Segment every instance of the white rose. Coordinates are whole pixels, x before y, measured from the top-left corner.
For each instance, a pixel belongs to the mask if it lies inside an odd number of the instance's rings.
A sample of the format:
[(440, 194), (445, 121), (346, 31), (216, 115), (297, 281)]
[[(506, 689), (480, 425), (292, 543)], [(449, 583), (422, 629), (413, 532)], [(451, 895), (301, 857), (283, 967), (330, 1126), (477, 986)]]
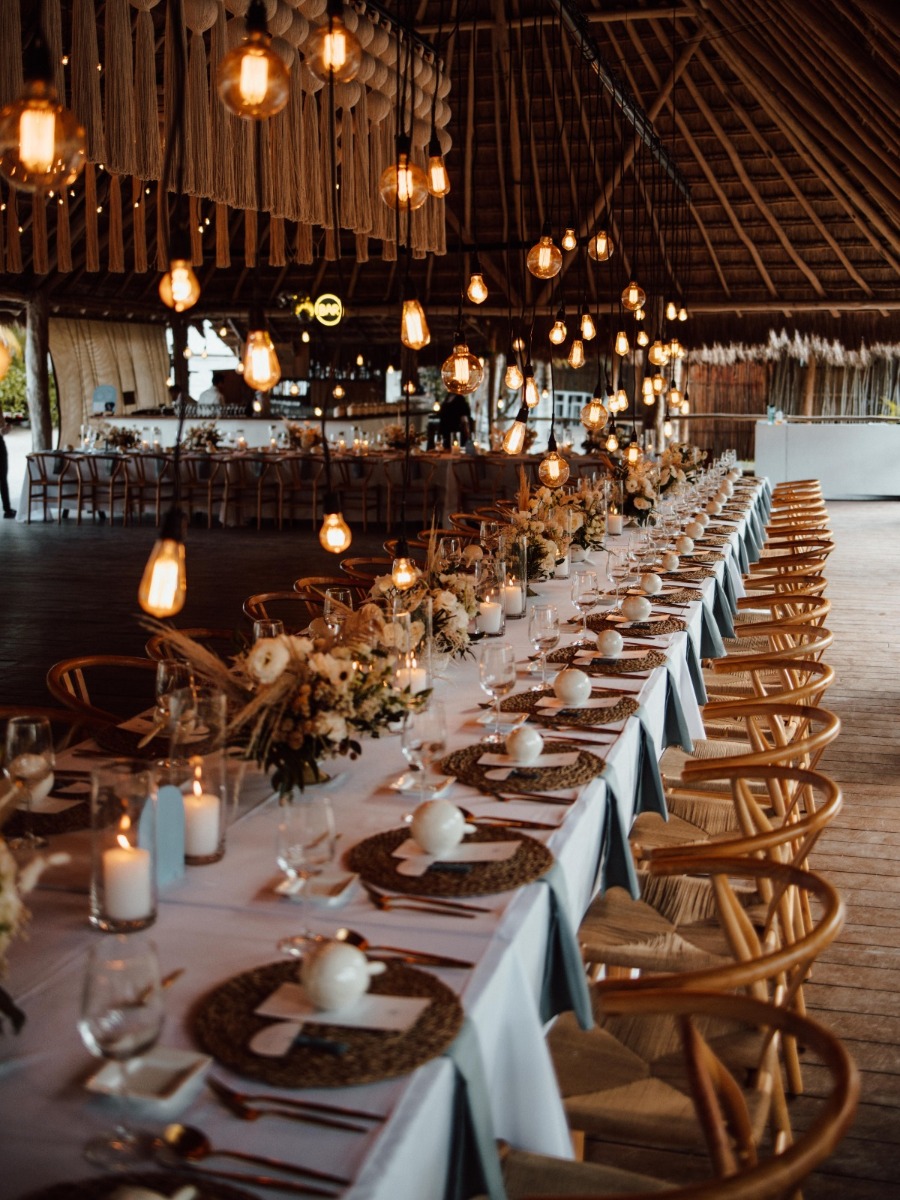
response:
[(635, 507), (641, 510), (647, 510), (651, 508), (651, 505), (649, 501), (643, 497), (636, 497), (634, 503), (635, 503)]
[(255, 643), (246, 660), (248, 672), (259, 682), (265, 684), (273, 683), (282, 675), (290, 660), (290, 653), (288, 648), (280, 638), (262, 638)]

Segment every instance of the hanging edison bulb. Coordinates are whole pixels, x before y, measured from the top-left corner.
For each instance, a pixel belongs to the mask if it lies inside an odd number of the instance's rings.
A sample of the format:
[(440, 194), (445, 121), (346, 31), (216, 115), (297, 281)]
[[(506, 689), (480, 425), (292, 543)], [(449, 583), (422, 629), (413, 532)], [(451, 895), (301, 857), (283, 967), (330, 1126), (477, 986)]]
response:
[(343, 399), (346, 394), (345, 389), (342, 384), (337, 383), (332, 390), (332, 396), (334, 400), (339, 401)]
[(585, 357), (583, 341), (579, 338), (573, 339), (567, 361), (570, 367), (577, 369), (582, 368), (585, 362)]
[(379, 191), (382, 198), (389, 207), (402, 211), (415, 211), (424, 205), (429, 193), (425, 174), (420, 167), (410, 160), (411, 144), (409, 136), (401, 135), (396, 138), (396, 159), (382, 173), (379, 183)]
[(350, 546), (352, 539), (352, 534), (342, 514), (337, 496), (332, 492), (327, 492), (324, 498), (323, 509), (323, 522), (319, 531), (319, 542), (323, 549), (335, 554), (345, 552)]
[(643, 328), (638, 333), (636, 339), (637, 345), (642, 348), (646, 347), (649, 343), (649, 336)]
[(627, 311), (632, 312), (642, 307), (646, 302), (646, 294), (643, 289), (636, 281), (632, 280), (626, 286), (623, 290), (620, 297), (622, 305)]
[(513, 423), (505, 433), (501, 443), (503, 451), (509, 455), (516, 455), (521, 453), (524, 448), (528, 410), (526, 405), (522, 404)]
[(619, 447), (619, 442), (614, 425), (611, 424), (605, 443), (605, 448), (610, 452), (615, 452)]
[(667, 417), (663, 424), (663, 434), (666, 439), (670, 439), (673, 434), (673, 425), (671, 420)]
[(667, 320), (674, 321), (677, 317), (678, 313), (678, 309), (674, 301), (670, 300), (666, 305), (665, 314)]
[(561, 240), (562, 249), (566, 251), (571, 251), (575, 249), (577, 245), (577, 238), (573, 227), (569, 226), (565, 229), (564, 235)]
[(615, 353), (621, 356), (625, 356), (629, 353), (630, 347), (627, 335), (623, 329), (617, 332), (614, 345)]
[(565, 318), (565, 308), (561, 305), (557, 311), (556, 317), (553, 325), (549, 333), (549, 340), (555, 345), (560, 345), (564, 342), (567, 335), (567, 328)]
[(581, 411), (580, 418), (581, 423), (587, 430), (598, 430), (604, 426), (609, 416), (609, 412), (600, 395), (601, 388), (599, 382), (590, 400)]
[(414, 290), (410, 287), (403, 299), (401, 319), (401, 342), (409, 348), (417, 351), (422, 349), (430, 343), (430, 333), (423, 308), (416, 295)]
[(588, 341), (593, 340), (596, 335), (596, 326), (587, 305), (582, 306), (580, 322), (581, 332), (583, 340)]
[(641, 307), (636, 308), (633, 314), (635, 321), (639, 322), (644, 320), (646, 316), (645, 308)]
[(686, 307), (682, 306), (678, 312), (678, 318), (679, 322), (687, 322), (689, 315)]
[(655, 366), (663, 366), (668, 360), (669, 355), (667, 346), (657, 339), (652, 344), (648, 352), (648, 358), (650, 363)]
[(666, 380), (657, 370), (651, 378), (653, 390), (655, 395), (661, 395), (665, 388)]
[(259, 314), (251, 314), (250, 327), (242, 358), (244, 382), (253, 390), (268, 391), (276, 385), (281, 377), (280, 364), (271, 338)]
[(457, 331), (454, 340), (453, 353), (442, 363), (441, 376), (446, 389), (455, 394), (464, 395), (474, 393), (482, 381), (485, 372), (477, 357), (471, 354), (459, 331)]
[(639, 443), (633, 439), (628, 445), (625, 454), (626, 461), (630, 465), (636, 465), (644, 455)]
[(0, 110), (0, 173), (17, 188), (29, 191), (45, 191), (66, 186), (74, 181), (82, 168), (85, 156), (85, 132), (72, 112), (59, 103), (48, 48), (39, 34), (33, 40), (23, 59), (24, 84), (17, 99)]
[(685, 351), (683, 346), (677, 338), (672, 338), (668, 345), (670, 359), (680, 359), (684, 357)]
[(681, 392), (678, 388), (674, 377), (671, 382), (668, 394), (668, 401), (669, 407), (676, 410), (680, 409), (683, 403), (683, 397)]
[(606, 261), (612, 257), (614, 252), (614, 244), (606, 230), (599, 230), (592, 235), (587, 244), (587, 254), (595, 261), (601, 262)]
[(142, 576), (138, 593), (139, 604), (144, 611), (159, 619), (175, 615), (183, 608), (186, 596), (185, 548), (183, 539), (184, 519), (182, 514), (173, 508), (166, 515)]
[(264, 4), (259, 0), (252, 0), (246, 15), (246, 34), (242, 43), (222, 57), (216, 71), (217, 90), (222, 103), (237, 116), (248, 119), (267, 119), (282, 110), (287, 103), (289, 95), (289, 73), (283, 61), (271, 48), (272, 38), (268, 31)]
[(451, 190), (449, 175), (446, 167), (437, 133), (433, 129), (428, 149), (427, 180), (427, 187), (430, 194), (438, 198), (446, 196)]
[(560, 271), (562, 264), (562, 254), (559, 248), (553, 243), (550, 221), (544, 223), (539, 241), (529, 250), (526, 260), (526, 267), (531, 274), (540, 279), (549, 279), (555, 277)]
[(180, 313), (192, 307), (200, 297), (201, 289), (188, 257), (174, 255), (170, 259), (168, 272), (161, 277), (158, 290), (160, 298), (165, 305)]
[(488, 289), (484, 281), (479, 259), (476, 254), (473, 259), (472, 269), (466, 293), (467, 297), (472, 303), (479, 304), (483, 303), (488, 297)]
[(626, 411), (628, 407), (628, 397), (624, 388), (620, 387), (616, 392), (617, 410), (619, 413)]
[(642, 383), (642, 398), (645, 405), (651, 406), (655, 403), (656, 397), (652, 379), (648, 376), (644, 376)]
[(551, 426), (551, 431), (548, 439), (547, 452), (539, 465), (538, 474), (542, 483), (549, 488), (561, 487), (569, 478), (570, 470), (567, 462), (558, 452), (554, 431)]
[(524, 392), (523, 401), (525, 406), (530, 409), (537, 407), (540, 401), (540, 393), (537, 387), (534, 374), (534, 366), (529, 362), (525, 365), (524, 380)]
[(522, 387), (524, 380), (523, 374), (511, 353), (506, 368), (504, 378), (504, 384), (510, 390), (515, 391)]
[(356, 35), (349, 30), (344, 22), (342, 0), (328, 0), (326, 22), (313, 32), (303, 47), (305, 63), (316, 77), (327, 82), (331, 78), (340, 83), (350, 82), (357, 76), (362, 60), (362, 49)]
[(404, 591), (412, 587), (416, 582), (419, 576), (419, 572), (409, 556), (409, 549), (405, 536), (398, 539), (391, 572), (393, 585), (399, 590)]

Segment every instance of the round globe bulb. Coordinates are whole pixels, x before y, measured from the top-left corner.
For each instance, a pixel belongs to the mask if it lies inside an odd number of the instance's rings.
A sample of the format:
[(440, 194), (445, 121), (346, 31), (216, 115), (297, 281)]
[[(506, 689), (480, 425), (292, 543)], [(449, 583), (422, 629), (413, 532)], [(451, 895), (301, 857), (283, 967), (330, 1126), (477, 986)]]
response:
[(411, 161), (407, 151), (399, 150), (395, 161), (384, 170), (379, 181), (379, 191), (382, 198), (389, 207), (402, 211), (415, 211), (424, 205), (429, 194), (425, 173), (419, 166)]
[(477, 357), (470, 353), (466, 344), (460, 342), (454, 345), (453, 353), (442, 363), (441, 376), (445, 387), (452, 393), (462, 395), (470, 394), (477, 390), (483, 379), (484, 370)]
[(222, 102), (232, 113), (241, 118), (261, 120), (275, 115), (286, 106), (289, 96), (289, 74), (284, 62), (271, 48), (271, 36), (265, 31), (255, 30), (248, 33), (244, 41), (224, 56), (219, 62), (216, 73), (217, 91)]
[(542, 459), (538, 469), (539, 478), (544, 485), (551, 488), (560, 487), (568, 480), (570, 472), (568, 464), (556, 451), (551, 451)]
[(201, 291), (200, 285), (190, 263), (185, 259), (170, 260), (169, 271), (161, 278), (158, 291), (163, 303), (179, 313), (191, 308), (199, 299)]
[(588, 242), (587, 249), (589, 257), (598, 262), (606, 261), (612, 257), (614, 252), (614, 243), (605, 230), (600, 230), (593, 234)]
[(326, 22), (315, 30), (303, 46), (305, 63), (315, 76), (327, 82), (331, 78), (340, 83), (352, 81), (358, 73), (362, 59), (362, 49), (356, 36), (348, 29), (339, 15), (327, 17)]
[(669, 356), (667, 347), (661, 341), (657, 340), (653, 342), (648, 351), (648, 359), (651, 364), (655, 366), (662, 366), (667, 362)]
[(548, 233), (544, 233), (538, 242), (529, 250), (526, 260), (526, 267), (531, 274), (540, 279), (549, 279), (555, 277), (561, 269), (562, 263), (562, 254), (559, 248), (552, 242), (552, 236)]
[(632, 279), (623, 290), (620, 297), (623, 307), (631, 313), (643, 306), (646, 302), (646, 294), (643, 288), (636, 282)]
[(580, 418), (582, 425), (589, 430), (597, 430), (605, 426), (609, 413), (607, 407), (595, 395), (581, 411)]
[(28, 191), (44, 191), (64, 187), (74, 181), (82, 168), (85, 156), (85, 133), (72, 112), (58, 103), (57, 93), (51, 82), (41, 79), (27, 81), (18, 99), (0, 109), (0, 173), (17, 188)]

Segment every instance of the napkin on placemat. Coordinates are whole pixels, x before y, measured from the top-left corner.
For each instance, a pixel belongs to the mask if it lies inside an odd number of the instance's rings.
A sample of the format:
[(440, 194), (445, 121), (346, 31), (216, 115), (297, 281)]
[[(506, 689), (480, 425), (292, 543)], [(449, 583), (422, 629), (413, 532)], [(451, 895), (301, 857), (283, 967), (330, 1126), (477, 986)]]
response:
[(395, 1032), (405, 1032), (413, 1025), (431, 1001), (426, 997), (393, 996), (368, 992), (348, 1008), (336, 1011), (324, 1011), (314, 1008), (299, 983), (284, 982), (254, 1010), (257, 1015), (279, 1020), (295, 1022), (299, 1027), (306, 1023)]
[(568, 915), (568, 901), (564, 876), (557, 862), (540, 879), (550, 888), (550, 919), (540, 1001), (541, 1018), (545, 1022), (566, 1011), (573, 1011), (582, 1029), (590, 1029), (593, 1025), (592, 1009), (584, 965), (579, 945)]
[(545, 696), (537, 700), (536, 707), (545, 711), (598, 710), (613, 708), (619, 703), (620, 696), (606, 697), (594, 697), (577, 704), (567, 703), (555, 697)]
[(437, 862), (467, 863), (502, 862), (512, 858), (519, 848), (521, 841), (463, 842), (439, 858), (428, 854), (414, 839), (410, 838), (403, 842), (392, 852), (393, 856), (402, 860), (397, 866), (397, 873), (413, 877), (423, 876)]
[(457, 1037), (445, 1053), (453, 1063), (455, 1080), (451, 1122), (451, 1141), (444, 1200), (466, 1200), (475, 1195), (487, 1195), (490, 1200), (507, 1200), (491, 1116), (489, 1098), (480, 1049), (474, 1025), (467, 1019)]
[(484, 753), (478, 760), (479, 765), (493, 767), (508, 767), (514, 770), (518, 768), (529, 769), (557, 768), (571, 765), (577, 762), (580, 752), (576, 750), (571, 752), (549, 753), (543, 753), (534, 761), (527, 763), (516, 762), (507, 755), (502, 753)]

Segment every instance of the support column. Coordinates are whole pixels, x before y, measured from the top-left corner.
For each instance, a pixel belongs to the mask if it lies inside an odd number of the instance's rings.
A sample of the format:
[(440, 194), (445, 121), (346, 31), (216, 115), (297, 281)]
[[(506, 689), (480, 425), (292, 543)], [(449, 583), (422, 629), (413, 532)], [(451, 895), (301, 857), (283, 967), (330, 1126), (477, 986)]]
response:
[(50, 407), (48, 358), (49, 352), (49, 308), (46, 288), (35, 289), (27, 305), (25, 350), (26, 394), (32, 433), (32, 449), (36, 451), (52, 449), (53, 434)]
[(187, 401), (189, 397), (188, 376), (188, 361), (183, 353), (187, 346), (187, 324), (183, 317), (177, 317), (172, 321), (173, 345), (173, 371), (175, 384)]

